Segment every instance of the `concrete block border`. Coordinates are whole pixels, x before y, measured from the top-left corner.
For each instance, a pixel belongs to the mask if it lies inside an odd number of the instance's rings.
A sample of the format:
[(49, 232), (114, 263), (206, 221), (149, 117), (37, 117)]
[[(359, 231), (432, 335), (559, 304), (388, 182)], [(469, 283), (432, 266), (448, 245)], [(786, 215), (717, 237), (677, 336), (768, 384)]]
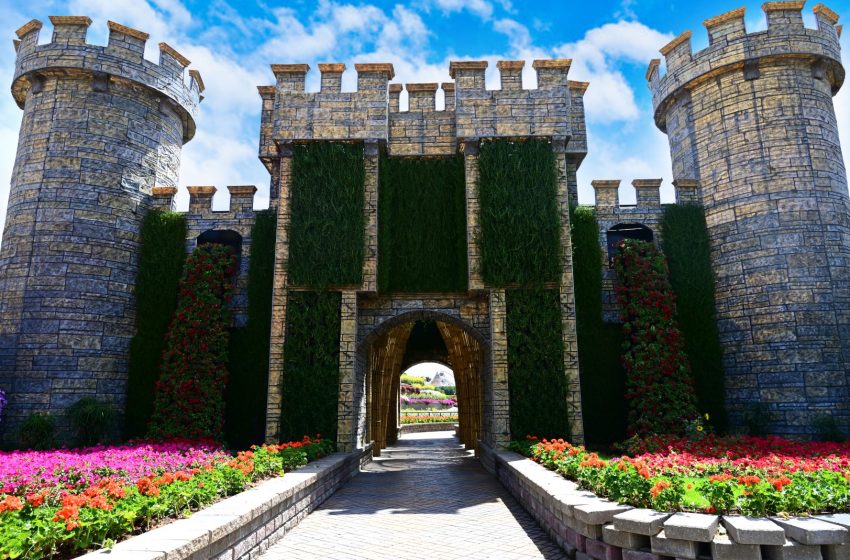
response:
[(78, 557), (78, 560), (235, 560), (255, 557), (274, 544), (372, 460), (372, 450), (370, 446), (354, 453), (335, 453), (280, 477), (267, 480), (246, 491), (223, 500), (195, 513), (191, 517), (173, 522), (118, 543), (113, 548), (100, 550)]
[(418, 433), (440, 431), (456, 431), (458, 428), (458, 422), (434, 422), (432, 423), (428, 423), (406, 424), (399, 427), (398, 434), (401, 435), (412, 433)]
[(480, 447), (482, 462), (564, 551), (573, 560), (732, 560), (850, 560), (850, 515), (817, 516), (806, 518), (756, 518), (741, 516), (722, 516), (693, 513), (670, 513), (624, 506), (579, 489), (577, 484), (516, 453), (505, 451), (495, 451), (482, 443)]

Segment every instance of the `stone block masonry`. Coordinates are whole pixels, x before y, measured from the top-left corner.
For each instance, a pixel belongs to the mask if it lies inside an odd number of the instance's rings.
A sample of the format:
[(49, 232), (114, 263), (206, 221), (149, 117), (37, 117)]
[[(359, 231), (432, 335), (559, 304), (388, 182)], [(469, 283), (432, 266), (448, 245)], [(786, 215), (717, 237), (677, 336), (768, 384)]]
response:
[[(391, 64), (356, 64), (357, 90), (343, 93), (341, 77), (347, 66), (340, 63), (320, 64), (321, 80), (320, 91), (306, 92), (306, 77), (311, 68), (305, 64), (272, 64), (276, 84), (259, 88), (262, 104), (259, 157), (272, 175), (271, 202), (279, 211), (276, 272), (267, 415), (267, 440), (275, 440), (280, 417), (280, 385), (283, 378), (282, 340), (285, 335), (287, 292), (299, 289), (287, 280), (289, 200), (291, 188), (291, 147), (295, 142), (340, 141), (364, 143), (365, 190), (366, 210), (364, 280), (361, 286), (335, 287), (345, 292), (344, 334), (355, 320), (359, 326), (357, 355), (346, 348), (341, 355), (341, 379), (339, 409), (339, 449), (352, 450), (368, 443), (370, 424), (364, 420), (368, 402), (367, 387), (377, 354), (363, 347), (363, 328), (372, 329), (382, 321), (425, 314), (435, 321), (457, 321), (457, 331), (486, 333), (479, 342), (486, 355), (481, 374), (483, 380), (482, 439), (502, 447), (509, 441), (508, 378), (504, 324), (504, 290), (484, 284), (479, 272), (478, 229), (478, 147), (481, 140), (502, 138), (520, 141), (529, 138), (547, 138), (557, 154), (563, 254), (560, 288), (571, 428), (577, 442), (583, 435), (574, 312), (572, 257), (569, 236), (569, 202), (577, 199), (576, 171), (587, 151), (583, 96), (589, 84), (567, 80), (571, 60), (536, 60), (537, 89), (523, 89), (521, 78), (524, 61), (499, 61), (501, 89), (486, 90), (484, 78), (487, 61), (452, 62), (448, 71), (454, 82), (393, 84), (394, 70)], [(467, 239), (469, 266), (467, 294), (378, 294), (376, 282), (378, 235), (377, 217), (379, 146), (384, 146), (391, 157), (450, 157), (462, 151), (465, 160)], [(436, 95), (439, 88), (445, 93), (445, 109), (436, 110)], [(400, 97), (405, 88), (410, 99), (407, 110), (401, 110)], [(485, 301), (484, 312), (463, 316), (464, 310), (480, 307)], [(460, 426), (466, 440), (478, 431), (468, 426)], [(380, 448), (386, 443), (372, 435)]]
[(183, 73), (190, 62), (168, 45), (161, 42), (159, 64), (142, 59), (148, 34), (110, 21), (107, 46), (86, 44), (89, 17), (54, 16), (52, 42), (39, 45), (40, 21), (34, 20), (17, 30), (15, 73), (11, 91), (23, 113), (0, 259), (0, 384), (9, 394), (9, 406), (0, 429), (9, 434), (30, 412), (39, 411), (58, 415), (60, 429), (65, 427), (61, 411), (83, 396), (98, 396), (122, 409), (126, 392), (127, 357), (135, 319), (133, 291), (137, 269), (140, 227), (155, 186), (176, 187), (182, 145), (194, 136), (194, 117), (204, 84), (195, 71), (187, 82)]
[(773, 433), (806, 437), (813, 434), (812, 420), (820, 415), (831, 415), (845, 432), (850, 428), (850, 225), (850, 202), (832, 98), (844, 83), (836, 14), (821, 4), (813, 8), (817, 29), (804, 28), (801, 2), (767, 2), (763, 7), (768, 24), (767, 32), (746, 33), (743, 8), (704, 21), (710, 40), (708, 48), (693, 54), (688, 31), (660, 50), (668, 63), (666, 76), (660, 73), (658, 60), (651, 63), (647, 76), (652, 91), (656, 125), (669, 136), (674, 178), (677, 182), (699, 181), (712, 248), (712, 259), (717, 278), (716, 293), (718, 328), (724, 352), (728, 408), (732, 425), (742, 426), (742, 413), (754, 402), (770, 404)]

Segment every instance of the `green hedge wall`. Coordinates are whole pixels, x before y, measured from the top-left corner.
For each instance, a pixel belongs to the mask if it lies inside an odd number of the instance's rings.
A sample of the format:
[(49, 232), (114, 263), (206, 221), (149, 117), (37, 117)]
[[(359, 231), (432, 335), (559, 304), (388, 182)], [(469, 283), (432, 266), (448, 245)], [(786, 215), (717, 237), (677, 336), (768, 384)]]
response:
[(337, 292), (290, 292), (287, 305), (287, 321), (284, 348), (284, 376), (282, 384), (282, 412), (280, 440), (285, 441), (299, 439), (304, 435), (321, 434), (323, 438), (335, 440), (337, 432), (337, 413), (339, 386), (339, 351), (341, 294)]
[(573, 249), (573, 268), (574, 272), (579, 359), (585, 439), (588, 444), (604, 445), (623, 440), (626, 434), (627, 404), (624, 396), (626, 377), (621, 363), (622, 333), (620, 324), (607, 324), (602, 321), (602, 250), (599, 239), (599, 228), (593, 207), (573, 207), (571, 211), (571, 233)]
[(165, 343), (165, 334), (177, 304), (178, 287), (186, 257), (185, 243), (186, 233), (185, 217), (181, 214), (154, 209), (145, 216), (141, 230), (141, 241), (139, 269), (136, 281), (136, 334), (131, 341), (129, 359), (128, 388), (126, 411), (126, 437), (138, 437), (144, 435), (153, 410), (154, 388), (157, 379)]
[(365, 174), (362, 144), (331, 142), (316, 142), (294, 145), (291, 203), (291, 222), (289, 226), (289, 280), (292, 285), (320, 288), (331, 286), (361, 285), (365, 237), (364, 204), (364, 186)]
[(269, 360), (272, 294), (274, 273), (274, 258), (276, 215), (272, 210), (263, 210), (256, 213), (256, 221), (251, 232), (251, 245), (247, 291), (248, 297), (248, 318), (246, 326), (232, 331), (230, 339), (229, 363), (230, 379), (225, 394), (226, 405), (225, 437), (230, 446), (237, 449), (244, 449), (264, 441), (266, 404)]
[(390, 157), (383, 153), (380, 162), (379, 222), (379, 290), (383, 292), (442, 292), (463, 291), (467, 290), (467, 260), (464, 159), (461, 155), (445, 158), (412, 158)]
[(692, 205), (672, 205), (665, 207), (662, 225), (664, 243), (663, 250), (667, 258), (670, 272), (670, 280), (677, 299), (677, 319), (679, 327), (684, 336), (686, 351), (689, 357), (694, 378), (700, 412), (709, 414), (711, 423), (719, 432), (725, 432), (728, 428), (724, 397), (724, 377), (722, 363), (722, 352), (716, 326), (714, 289), (715, 281), (711, 262), (709, 238), (702, 206)]
[(485, 283), (492, 286), (504, 286), (512, 284), (530, 285), (557, 281), (560, 273), (560, 221), (557, 202), (557, 174), (555, 157), (550, 145), (544, 140), (529, 140), (522, 142), (499, 140), (481, 143), (479, 162), (480, 237), (481, 271)]
[(506, 291), (507, 316), (506, 320), (508, 357), (511, 427), (512, 437), (516, 439), (531, 435), (542, 437), (569, 437), (569, 428), (566, 399), (567, 393), (563, 356), (562, 323), (558, 290), (532, 289)]

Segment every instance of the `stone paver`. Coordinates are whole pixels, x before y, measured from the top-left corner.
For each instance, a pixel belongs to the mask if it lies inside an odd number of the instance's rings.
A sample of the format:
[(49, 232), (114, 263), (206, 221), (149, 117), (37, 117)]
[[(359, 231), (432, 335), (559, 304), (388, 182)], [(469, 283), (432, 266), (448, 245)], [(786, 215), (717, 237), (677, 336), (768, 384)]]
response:
[(494, 478), (481, 467), (479, 461), (461, 447), (451, 432), (405, 434), (397, 444), (384, 450), (381, 456), (304, 520), (284, 538), (260, 557), (264, 560), (291, 560), (325, 558), (365, 559), (474, 558), (525, 559), (531, 558), (564, 559), (564, 555), (535, 522)]

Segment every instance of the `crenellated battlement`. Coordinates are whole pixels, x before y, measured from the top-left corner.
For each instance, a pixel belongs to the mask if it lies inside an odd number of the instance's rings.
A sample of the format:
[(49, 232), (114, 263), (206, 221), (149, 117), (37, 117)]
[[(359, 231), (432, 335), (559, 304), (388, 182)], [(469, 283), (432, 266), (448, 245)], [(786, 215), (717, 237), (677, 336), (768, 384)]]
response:
[[(447, 156), (457, 152), (457, 144), (455, 120), (455, 82), (429, 83), (389, 84), (388, 153), (393, 156)], [(439, 88), (445, 92), (445, 108), (439, 112), (436, 108), (436, 95)], [(399, 107), (399, 99), (403, 88), (408, 92), (408, 110), (402, 111)]]
[(108, 21), (109, 37), (106, 47), (86, 43), (87, 31), (93, 20), (85, 16), (49, 16), (53, 27), (51, 43), (38, 45), (39, 35), (44, 24), (35, 18), (17, 30), (15, 73), (11, 92), (21, 108), (28, 92), (39, 93), (43, 87), (45, 78), (54, 75), (68, 75), (80, 72), (91, 75), (96, 89), (107, 90), (110, 80), (124, 80), (142, 85), (164, 96), (181, 116), (184, 125), (183, 142), (193, 138), (195, 127), (194, 119), (205, 88), (198, 70), (190, 70), (188, 84), (184, 76), (190, 61), (168, 44), (159, 42), (160, 55), (158, 64), (144, 59), (144, 52), (148, 34), (112, 21)]
[[(319, 92), (306, 92), (306, 82), (310, 67), (305, 64), (272, 64), (277, 84), (258, 88), (263, 104), (260, 147), (260, 157), (271, 171), (280, 143), (315, 140), (364, 141), (386, 141), (390, 155), (411, 156), (445, 156), (457, 153), (459, 141), (491, 137), (546, 137), (568, 141), (566, 149), (572, 161), (580, 163), (587, 151), (583, 99), (588, 83), (569, 81), (568, 76), (571, 59), (534, 60), (538, 84), (537, 89), (522, 89), (522, 74), (525, 61), (498, 61), (501, 89), (488, 90), (485, 83), (486, 61), (455, 61), (450, 63), (449, 74), (455, 81), (399, 84), (389, 82), (395, 75), (391, 64), (355, 64), (358, 76), (356, 92), (341, 92), (342, 76), (347, 66), (340, 63), (318, 64), (321, 75)], [(445, 108), (437, 111), (436, 96), (441, 88), (445, 95)], [(408, 94), (408, 108), (402, 112), (400, 106), (401, 93), (406, 90)]]
[(714, 78), (724, 73), (739, 70), (750, 79), (758, 78), (760, 65), (769, 65), (793, 59), (809, 62), (816, 77), (828, 81), (834, 95), (843, 84), (844, 71), (841, 65), (839, 37), (842, 27), (837, 25), (838, 15), (821, 3), (812, 8), (817, 22), (816, 30), (804, 27), (802, 12), (805, 2), (767, 2), (762, 7), (768, 23), (768, 30), (748, 33), (744, 22), (745, 8), (739, 8), (704, 21), (710, 45), (697, 53), (692, 52), (690, 31), (686, 31), (659, 50), (666, 60), (666, 74), (661, 73), (660, 59), (651, 61), (646, 74), (653, 96), (656, 124), (662, 131), (666, 131), (666, 109), (682, 88), (692, 88), (695, 82)]
[[(214, 196), (218, 189), (214, 186), (187, 186), (190, 199), (188, 211), (188, 215), (196, 215), (217, 220), (226, 219), (226, 214), (254, 214), (254, 199), (258, 188), (253, 185), (232, 185), (227, 187), (230, 197), (229, 207), (224, 210), (214, 210), (212, 205)], [(174, 210), (174, 198), (179, 190), (175, 187), (165, 186), (157, 186), (152, 189), (153, 207), (170, 210)]]

